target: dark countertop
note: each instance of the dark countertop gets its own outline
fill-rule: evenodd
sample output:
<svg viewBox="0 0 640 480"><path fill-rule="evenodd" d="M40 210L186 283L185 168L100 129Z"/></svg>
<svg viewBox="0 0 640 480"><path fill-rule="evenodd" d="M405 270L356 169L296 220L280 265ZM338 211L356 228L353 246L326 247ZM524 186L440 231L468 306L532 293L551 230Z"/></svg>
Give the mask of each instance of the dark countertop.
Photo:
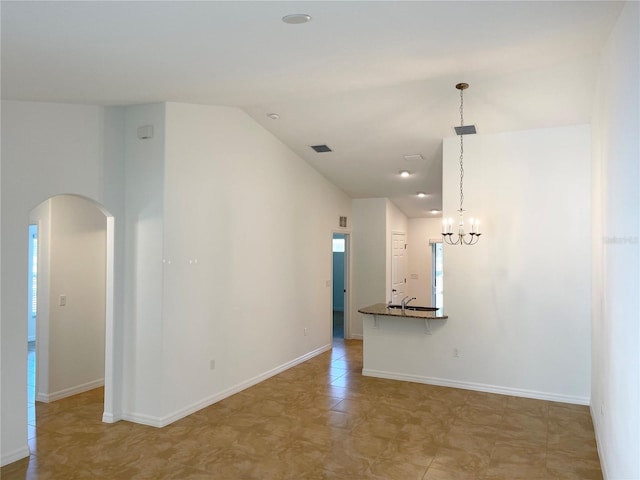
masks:
<svg viewBox="0 0 640 480"><path fill-rule="evenodd" d="M446 319L449 317L442 314L441 309L434 311L422 311L406 310L403 312L401 308L393 309L388 308L386 304L382 303L377 304L359 309L358 312L370 315L380 315L390 317L399 317L425 319Z"/></svg>

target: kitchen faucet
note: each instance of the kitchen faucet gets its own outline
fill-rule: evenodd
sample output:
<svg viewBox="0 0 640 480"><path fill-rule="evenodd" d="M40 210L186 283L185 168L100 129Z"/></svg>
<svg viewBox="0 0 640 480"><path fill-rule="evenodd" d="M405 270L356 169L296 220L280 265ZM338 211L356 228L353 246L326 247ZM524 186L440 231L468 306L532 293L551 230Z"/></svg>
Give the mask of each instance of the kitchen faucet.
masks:
<svg viewBox="0 0 640 480"><path fill-rule="evenodd" d="M401 304L402 308L403 312L404 312L407 305L412 301L416 299L416 297L413 297L409 298L409 296L406 296L402 299Z"/></svg>

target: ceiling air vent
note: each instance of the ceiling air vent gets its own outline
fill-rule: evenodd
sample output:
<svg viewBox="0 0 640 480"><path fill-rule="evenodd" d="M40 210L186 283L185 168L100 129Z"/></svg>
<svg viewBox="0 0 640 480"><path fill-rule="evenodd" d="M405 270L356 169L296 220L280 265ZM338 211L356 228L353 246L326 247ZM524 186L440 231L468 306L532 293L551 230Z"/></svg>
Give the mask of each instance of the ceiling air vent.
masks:
<svg viewBox="0 0 640 480"><path fill-rule="evenodd" d="M455 131L457 135L464 135L475 134L477 133L475 125L463 125L465 126L460 126L454 127Z"/></svg>
<svg viewBox="0 0 640 480"><path fill-rule="evenodd" d="M330 148L326 145L315 145L311 146L311 148L318 153L332 152L331 148Z"/></svg>

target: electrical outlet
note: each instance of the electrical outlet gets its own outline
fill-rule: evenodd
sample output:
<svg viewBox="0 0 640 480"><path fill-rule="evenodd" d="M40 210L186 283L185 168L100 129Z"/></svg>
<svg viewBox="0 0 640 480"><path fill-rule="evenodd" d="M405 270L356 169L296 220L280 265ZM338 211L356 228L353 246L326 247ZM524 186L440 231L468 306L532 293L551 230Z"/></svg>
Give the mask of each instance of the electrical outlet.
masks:
<svg viewBox="0 0 640 480"><path fill-rule="evenodd" d="M453 348L453 357L455 358L459 358L459 349L457 348Z"/></svg>
<svg viewBox="0 0 640 480"><path fill-rule="evenodd" d="M210 370L214 370L215 368L215 361L216 360L212 359L211 358L209 366Z"/></svg>

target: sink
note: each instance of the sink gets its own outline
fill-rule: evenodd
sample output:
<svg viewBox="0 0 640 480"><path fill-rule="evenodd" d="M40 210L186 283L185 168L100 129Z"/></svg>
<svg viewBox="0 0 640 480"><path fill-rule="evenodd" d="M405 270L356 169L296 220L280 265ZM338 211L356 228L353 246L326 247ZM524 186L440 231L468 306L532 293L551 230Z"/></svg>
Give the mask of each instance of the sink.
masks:
<svg viewBox="0 0 640 480"><path fill-rule="evenodd" d="M440 309L433 307L419 306L413 305L409 305L405 307L405 310L416 311L436 311ZM387 308L394 309L402 309L402 305L396 304L392 304L387 306Z"/></svg>

